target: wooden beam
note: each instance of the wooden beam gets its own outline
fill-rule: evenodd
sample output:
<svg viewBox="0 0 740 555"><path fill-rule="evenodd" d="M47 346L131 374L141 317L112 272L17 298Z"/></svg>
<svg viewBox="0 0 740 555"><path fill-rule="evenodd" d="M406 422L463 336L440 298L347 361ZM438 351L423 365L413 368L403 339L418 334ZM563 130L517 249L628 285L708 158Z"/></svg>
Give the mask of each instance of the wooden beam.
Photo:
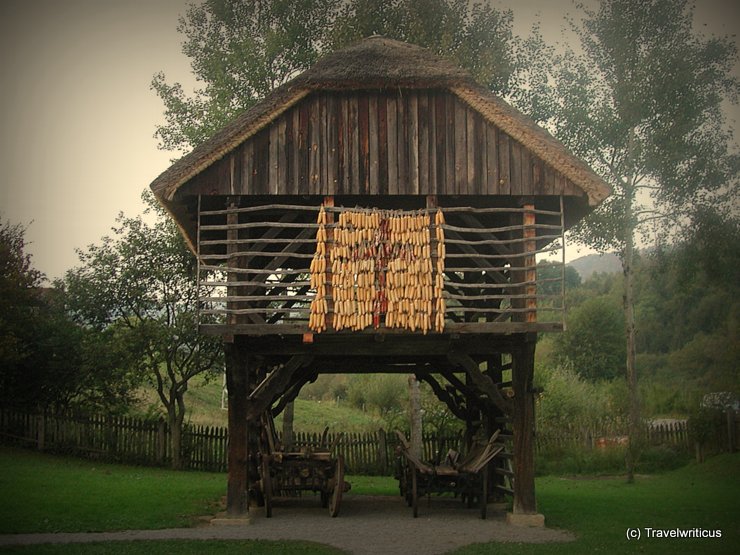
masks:
<svg viewBox="0 0 740 555"><path fill-rule="evenodd" d="M310 363L313 357L302 355L295 355L283 366L279 366L272 371L250 394L248 398L250 402L247 414L247 419L255 419L266 410L270 408L276 397L282 395L288 387L295 372Z"/></svg>
<svg viewBox="0 0 740 555"><path fill-rule="evenodd" d="M515 486L514 490L513 509L514 514L536 514L537 510L535 492L534 443L534 401L532 389L536 337L527 341L518 349L512 353L513 360L512 377L514 392L514 409L512 415L512 426L514 437L513 466Z"/></svg>
<svg viewBox="0 0 740 555"><path fill-rule="evenodd" d="M227 513L233 516L245 514L248 510L247 499L248 482L247 465L248 461L247 442L247 375L249 362L244 350L232 343L224 343L228 397L228 407L229 439L227 461L228 472L227 485Z"/></svg>
<svg viewBox="0 0 740 555"><path fill-rule="evenodd" d="M512 410L512 405L511 401L504 399L494 382L487 376L482 373L478 365L467 353L452 351L447 356L449 361L462 367L473 383L493 404L506 414L511 414Z"/></svg>

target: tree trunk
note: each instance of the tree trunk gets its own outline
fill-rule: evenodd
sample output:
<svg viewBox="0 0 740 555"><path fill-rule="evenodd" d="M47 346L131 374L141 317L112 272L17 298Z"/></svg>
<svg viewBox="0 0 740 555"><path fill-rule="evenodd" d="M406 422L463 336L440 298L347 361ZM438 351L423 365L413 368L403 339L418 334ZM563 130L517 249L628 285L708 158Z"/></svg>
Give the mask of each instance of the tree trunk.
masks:
<svg viewBox="0 0 740 555"><path fill-rule="evenodd" d="M172 468L175 470L182 470L182 433L183 415L178 415L176 409L173 407L168 410L168 418L171 434L171 450Z"/></svg>
<svg viewBox="0 0 740 555"><path fill-rule="evenodd" d="M627 481L631 484L634 480L635 467L639 455L641 427L640 422L640 408L635 351L635 327L633 282L634 246L634 231L632 227L632 201L627 203L625 238L625 247L622 262L624 277L624 288L623 305L625 318L627 351L626 366L626 374L629 404L628 421L628 447L626 461Z"/></svg>
<svg viewBox="0 0 740 555"><path fill-rule="evenodd" d="M419 383L413 374L408 377L411 416L410 423L410 436L411 452L419 458L422 458L422 424L421 405Z"/></svg>

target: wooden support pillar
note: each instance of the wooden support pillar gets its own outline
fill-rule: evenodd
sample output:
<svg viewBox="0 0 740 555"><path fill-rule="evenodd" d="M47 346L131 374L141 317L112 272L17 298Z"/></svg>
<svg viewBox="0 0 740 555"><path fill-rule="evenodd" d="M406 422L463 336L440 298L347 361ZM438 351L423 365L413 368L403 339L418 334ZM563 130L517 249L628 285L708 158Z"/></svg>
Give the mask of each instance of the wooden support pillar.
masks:
<svg viewBox="0 0 740 555"><path fill-rule="evenodd" d="M248 358L243 350L235 343L224 343L228 397L228 414L229 436L227 464L228 468L227 491L227 513L232 516L242 515L248 513L247 496L248 485L247 462L248 458L247 439L247 432Z"/></svg>
<svg viewBox="0 0 740 555"><path fill-rule="evenodd" d="M537 292L536 283L536 260L535 256L536 246L536 216L533 212L535 208L533 204L524 204L525 211L523 219L525 244L524 242L524 251L527 255L524 257L525 277L526 286L525 291L526 296L525 305L527 311L525 322L533 323L537 321L537 303L536 296Z"/></svg>
<svg viewBox="0 0 740 555"><path fill-rule="evenodd" d="M534 402L532 389L536 335L532 337L528 336L521 346L513 351L512 380L514 392L514 408L512 418L512 424L514 439L514 489L513 514L533 515L537 513L535 494L534 443Z"/></svg>

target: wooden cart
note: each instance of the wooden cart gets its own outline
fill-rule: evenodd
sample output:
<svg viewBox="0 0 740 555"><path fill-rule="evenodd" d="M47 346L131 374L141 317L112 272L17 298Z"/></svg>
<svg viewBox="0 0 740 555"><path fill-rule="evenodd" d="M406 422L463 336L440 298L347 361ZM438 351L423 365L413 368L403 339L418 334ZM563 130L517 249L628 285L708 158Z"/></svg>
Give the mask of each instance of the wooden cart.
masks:
<svg viewBox="0 0 740 555"><path fill-rule="evenodd" d="M328 507L331 516L336 517L339 513L343 493L350 490L350 484L344 481L344 459L340 456L331 456L341 436L329 447L326 442L327 430L323 434L321 445L316 449L305 449L293 452L284 452L275 433L274 424L271 415L264 415L263 422L264 437L260 451L260 488L264 501L266 516L272 517L273 498L279 496L294 496L309 491L320 494L322 507Z"/></svg>
<svg viewBox="0 0 740 555"><path fill-rule="evenodd" d="M487 465L504 449L504 445L495 442L500 432L495 432L485 444L474 446L465 458L459 461L455 455L449 456L442 465L432 465L424 462L414 455L406 438L401 432L396 431L403 460L399 475L399 485L401 494L412 508L414 518L418 517L418 497L429 496L433 493L452 493L459 497L471 508L474 503L474 499L478 501L481 519L486 519L488 495L488 478Z"/></svg>

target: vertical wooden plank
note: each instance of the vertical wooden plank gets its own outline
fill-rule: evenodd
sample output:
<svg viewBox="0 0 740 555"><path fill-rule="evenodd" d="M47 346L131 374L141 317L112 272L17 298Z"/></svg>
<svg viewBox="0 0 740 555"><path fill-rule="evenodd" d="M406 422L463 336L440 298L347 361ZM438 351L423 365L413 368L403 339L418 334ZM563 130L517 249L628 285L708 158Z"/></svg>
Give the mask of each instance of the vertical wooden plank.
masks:
<svg viewBox="0 0 740 555"><path fill-rule="evenodd" d="M307 99L299 104L299 147L298 151L299 165L299 194L310 194L309 161L310 146L309 127L309 105L310 99Z"/></svg>
<svg viewBox="0 0 740 555"><path fill-rule="evenodd" d="M360 162L359 169L359 193L364 195L369 193L369 124L368 120L369 104L367 93L360 93L358 100L358 114L359 158Z"/></svg>
<svg viewBox="0 0 740 555"><path fill-rule="evenodd" d="M348 121L348 101L347 96L343 95L339 97L338 117L339 121L338 138L338 152L339 156L337 190L336 194L345 194L349 189L349 155L348 136L349 132Z"/></svg>
<svg viewBox="0 0 740 555"><path fill-rule="evenodd" d="M327 114L328 118L327 125L327 144L328 148L327 173L327 180L328 194L334 195L337 188L338 158L338 151L339 147L338 138L338 105L337 96L333 94L327 97Z"/></svg>
<svg viewBox="0 0 740 555"><path fill-rule="evenodd" d="M418 140L418 178L419 182L418 187L417 194L429 194L430 182L430 154L429 145L430 141L429 124L429 99L426 92L420 91L418 94Z"/></svg>
<svg viewBox="0 0 740 555"><path fill-rule="evenodd" d="M426 189L426 194L436 194L437 186L437 175L436 146L436 107L435 94L431 92L427 96L428 101L427 106L428 145L428 149L426 154L428 166L428 178L429 182Z"/></svg>
<svg viewBox="0 0 740 555"><path fill-rule="evenodd" d="M242 165L240 185L237 194L244 195L252 194L253 189L254 155L254 146L253 139L245 142L242 148L242 155L241 157Z"/></svg>
<svg viewBox="0 0 740 555"><path fill-rule="evenodd" d="M511 179L511 184L510 195L519 195L523 194L522 187L522 148L521 144L514 140L510 140L511 156L511 167L510 171Z"/></svg>
<svg viewBox="0 0 740 555"><path fill-rule="evenodd" d="M511 194L510 155L510 137L505 133L500 131L498 132L499 160L499 194L506 195Z"/></svg>
<svg viewBox="0 0 740 555"><path fill-rule="evenodd" d="M369 186L368 184L369 193L375 195L379 194L379 151L378 120L378 93L369 93L368 104L368 136L369 168Z"/></svg>
<svg viewBox="0 0 740 555"><path fill-rule="evenodd" d="M420 190L419 185L420 174L419 169L419 128L418 105L418 92L412 91L408 96L408 140L409 192L414 195L418 195Z"/></svg>
<svg viewBox="0 0 740 555"><path fill-rule="evenodd" d="M278 189L277 185L278 181L278 169L279 159L278 152L279 148L278 141L279 130L277 122L273 122L269 127L269 149L268 166L269 170L268 177L269 182L268 190L270 194L274 195L278 194Z"/></svg>
<svg viewBox="0 0 740 555"><path fill-rule="evenodd" d="M542 160L538 157L532 156L531 163L532 161L532 187L533 191L532 194L537 195L542 195L546 194L544 190L544 169Z"/></svg>
<svg viewBox="0 0 740 555"><path fill-rule="evenodd" d="M444 194L446 190L446 170L447 158L446 151L447 121L446 99L444 93L438 92L435 95L435 150L434 157L436 160L436 179L435 188L432 194Z"/></svg>
<svg viewBox="0 0 740 555"><path fill-rule="evenodd" d="M255 186L255 190L256 194L270 194L269 183L269 177L270 169L269 165L270 151L270 135L267 130L259 133L255 137L255 164L254 168Z"/></svg>
<svg viewBox="0 0 740 555"><path fill-rule="evenodd" d="M408 190L408 176L407 145L408 141L407 103L407 99L399 93L397 100L397 142L398 168L399 194L407 194Z"/></svg>
<svg viewBox="0 0 740 555"><path fill-rule="evenodd" d="M329 161L328 123L327 98L327 94L325 93L319 97L319 127L320 131L319 152L320 169L319 176L319 192L324 195L328 194L329 183L328 185L329 173L328 169Z"/></svg>
<svg viewBox="0 0 740 555"><path fill-rule="evenodd" d="M398 137L397 106L397 99L391 95L387 99L386 105L387 125L387 137L388 147L387 151L388 159L388 192L392 195L399 195L398 166L398 149L397 145Z"/></svg>
<svg viewBox="0 0 740 555"><path fill-rule="evenodd" d="M451 94L446 93L446 126L445 155L446 161L445 188L442 194L456 194L456 174L457 170L455 156L455 133L456 129L455 108L456 100Z"/></svg>
<svg viewBox="0 0 740 555"><path fill-rule="evenodd" d="M485 195L487 191L487 143L486 124L480 115L476 113L474 118L475 124L475 158L477 181L476 194Z"/></svg>
<svg viewBox="0 0 740 555"><path fill-rule="evenodd" d="M497 194L499 189L499 176L498 141L497 130L491 123L485 123L486 132L486 179L486 193L492 195Z"/></svg>
<svg viewBox="0 0 740 555"><path fill-rule="evenodd" d="M276 189L278 194L286 194L288 190L287 181L288 164L287 145L287 118L285 114L279 118L277 126L278 128L278 142L277 177L277 185Z"/></svg>
<svg viewBox="0 0 740 555"><path fill-rule="evenodd" d="M379 194L384 195L388 194L388 137L387 114L387 95L383 94L378 94L378 101L377 125L378 129L378 170Z"/></svg>
<svg viewBox="0 0 740 555"><path fill-rule="evenodd" d="M291 128L291 146L289 152L289 157L291 165L291 177L290 194L298 194L300 187L300 130L299 111L297 107L293 107L290 112Z"/></svg>
<svg viewBox="0 0 740 555"><path fill-rule="evenodd" d="M309 113L309 138L310 136L309 147L310 151L309 156L309 193L312 195L320 194L321 164L320 159L320 142L321 138L320 115L320 103L319 96L315 96L310 100Z"/></svg>
<svg viewBox="0 0 740 555"><path fill-rule="evenodd" d="M354 93L349 100L349 125L350 139L349 143L350 149L350 187L348 192L351 194L360 194L360 155L358 111L359 113L358 98Z"/></svg>
<svg viewBox="0 0 740 555"><path fill-rule="evenodd" d="M521 169L522 191L522 195L533 195L533 173L530 153L528 149L522 146L521 149Z"/></svg>
<svg viewBox="0 0 740 555"><path fill-rule="evenodd" d="M283 116L285 120L285 181L283 186L286 195L295 194L294 187L296 182L294 174L295 166L295 149L293 126L294 118L293 116L294 110L290 110Z"/></svg>
<svg viewBox="0 0 740 555"><path fill-rule="evenodd" d="M476 165L475 152L477 149L475 138L475 113L470 107L466 107L465 111L466 121L466 147L467 169L467 189L463 192L471 194L478 194L479 190L478 185L478 181L479 177L476 173Z"/></svg>
<svg viewBox="0 0 740 555"><path fill-rule="evenodd" d="M467 143L467 128L466 109L462 102L455 100L455 138L454 147L455 151L454 155L455 165L455 194L464 194L468 191Z"/></svg>

